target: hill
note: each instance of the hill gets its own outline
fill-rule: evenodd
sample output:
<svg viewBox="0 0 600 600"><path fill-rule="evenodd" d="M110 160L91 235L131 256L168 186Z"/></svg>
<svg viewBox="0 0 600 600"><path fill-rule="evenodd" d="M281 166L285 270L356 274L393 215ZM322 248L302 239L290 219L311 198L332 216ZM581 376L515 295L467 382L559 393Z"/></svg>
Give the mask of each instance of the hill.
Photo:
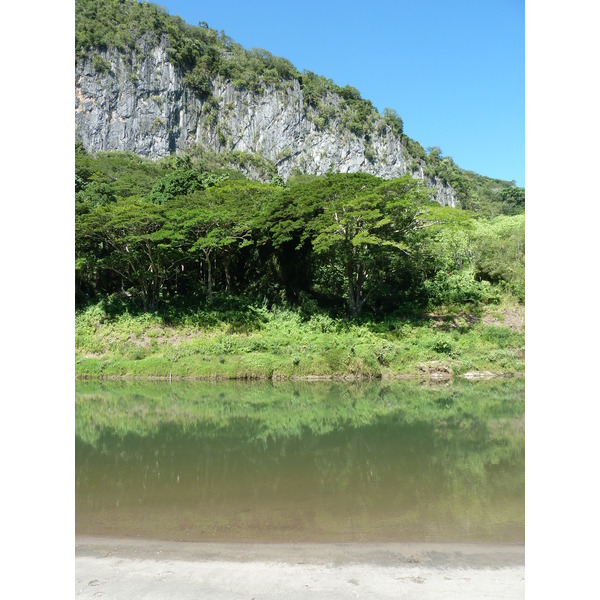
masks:
<svg viewBox="0 0 600 600"><path fill-rule="evenodd" d="M342 87L323 76L307 71L299 72L291 62L262 49L246 49L223 33L211 29L205 22L193 27L156 4L124 0L76 0L76 136L88 152L124 150L154 159L174 154L188 153L195 162L238 170L250 178L269 182L276 176L286 180L293 175L364 172L389 180L406 174L423 181L439 204L468 208L492 215L524 212L524 190L511 182L488 178L460 169L450 157L444 157L438 147L427 150L403 133L403 121L396 110L387 107L382 114L350 84Z"/></svg>

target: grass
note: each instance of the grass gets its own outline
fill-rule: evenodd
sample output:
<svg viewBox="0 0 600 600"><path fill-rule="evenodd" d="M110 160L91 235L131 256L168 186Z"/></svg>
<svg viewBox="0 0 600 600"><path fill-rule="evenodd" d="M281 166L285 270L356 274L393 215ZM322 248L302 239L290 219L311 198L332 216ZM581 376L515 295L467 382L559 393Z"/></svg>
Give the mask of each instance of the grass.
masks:
<svg viewBox="0 0 600 600"><path fill-rule="evenodd" d="M335 319L322 314L306 317L298 311L249 307L242 311L225 312L202 310L166 317L155 314L110 313L99 304L77 312L75 321L76 375L80 377L101 377L235 379L288 379L318 377L382 378L430 376L434 374L460 375L472 370L515 374L524 372L524 333L501 323L501 309L495 306L496 316L491 323L480 315L439 314L407 318L387 318L381 321Z"/></svg>

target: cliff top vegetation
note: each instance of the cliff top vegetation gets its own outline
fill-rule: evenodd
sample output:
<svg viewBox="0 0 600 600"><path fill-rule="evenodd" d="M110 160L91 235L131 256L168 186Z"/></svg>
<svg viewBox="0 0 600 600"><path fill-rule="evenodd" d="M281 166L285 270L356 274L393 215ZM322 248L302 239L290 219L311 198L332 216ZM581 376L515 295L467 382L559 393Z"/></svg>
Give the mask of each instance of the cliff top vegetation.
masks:
<svg viewBox="0 0 600 600"><path fill-rule="evenodd" d="M182 73L186 86L200 98L211 97L212 81L218 77L228 80L237 88L263 94L271 87L289 86L294 80L301 86L306 114L319 126L324 126L331 117L331 108L324 101L328 96L337 96L340 121L346 129L367 142L374 127L400 137L406 152L416 165L421 164L426 176L450 185L455 191L462 207L491 215L524 213L525 192L512 182L482 176L459 168L450 156L444 156L438 146L426 149L403 133L403 120L395 109L385 108L381 116L370 100L362 98L360 91L351 85L339 86L330 79L309 71L300 72L290 61L259 48L245 49L222 31L213 30L204 21L193 27L178 16L172 16L162 7L153 3L130 0L76 0L75 40L77 61L92 56L100 71L104 63L102 53L114 47L129 58L140 56L151 47L161 44L166 46L169 59ZM262 165L263 170L269 170L268 166Z"/></svg>

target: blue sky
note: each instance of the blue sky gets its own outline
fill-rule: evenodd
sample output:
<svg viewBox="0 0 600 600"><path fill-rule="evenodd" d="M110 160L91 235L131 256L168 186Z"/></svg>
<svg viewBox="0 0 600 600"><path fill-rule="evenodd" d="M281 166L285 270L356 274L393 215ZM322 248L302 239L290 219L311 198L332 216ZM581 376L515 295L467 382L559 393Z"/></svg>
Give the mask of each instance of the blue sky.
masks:
<svg viewBox="0 0 600 600"><path fill-rule="evenodd" d="M290 60L300 70L307 69L331 79L338 85L353 85L381 111L386 107L394 108L403 119L405 133L426 147L438 146L461 167L488 176L525 184L525 0L431 0L427 2L396 0L366 2L329 0L293 2L269 0L221 0L217 1L163 0L158 3L193 25L205 20L211 28L221 30L246 48L259 47Z"/></svg>

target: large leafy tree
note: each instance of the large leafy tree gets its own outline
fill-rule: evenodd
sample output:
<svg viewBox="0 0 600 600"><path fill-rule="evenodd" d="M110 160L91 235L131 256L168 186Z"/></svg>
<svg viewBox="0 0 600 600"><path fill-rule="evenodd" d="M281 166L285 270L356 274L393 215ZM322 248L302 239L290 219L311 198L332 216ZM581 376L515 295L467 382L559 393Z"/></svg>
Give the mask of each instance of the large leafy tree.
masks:
<svg viewBox="0 0 600 600"><path fill-rule="evenodd" d="M85 257L88 268L97 273L108 271L118 276L123 287L133 287L141 296L146 310L156 310L164 284L176 273L174 268L182 259L181 247L183 239L180 232L165 217L163 207L145 203L125 202L121 204L101 206L87 214L81 215L76 224L77 251L81 257Z"/></svg>
<svg viewBox="0 0 600 600"><path fill-rule="evenodd" d="M306 228L306 235L310 237L314 252L328 261L330 268L344 274L346 289L346 299L349 312L354 315L360 315L369 297L369 289L378 271L385 270L388 256L400 252L408 253L413 233L425 224L418 217L423 214L422 207L428 196L416 181L408 176L383 184L379 178L363 174L331 175L318 183L322 187L318 200L313 196L312 202L318 201L319 209L310 203L305 204L305 210L312 210L316 212Z"/></svg>
<svg viewBox="0 0 600 600"><path fill-rule="evenodd" d="M169 220L185 239L188 256L200 259L203 267L202 275L206 274L206 285L209 303L213 302L215 264L218 259L223 269L225 283L225 291L229 292L231 285L231 274L230 267L233 254L238 250L253 243L252 232L258 225L262 213L261 207L267 195L272 192L272 186L249 181L227 181L199 193L193 194L171 203L168 213Z"/></svg>

